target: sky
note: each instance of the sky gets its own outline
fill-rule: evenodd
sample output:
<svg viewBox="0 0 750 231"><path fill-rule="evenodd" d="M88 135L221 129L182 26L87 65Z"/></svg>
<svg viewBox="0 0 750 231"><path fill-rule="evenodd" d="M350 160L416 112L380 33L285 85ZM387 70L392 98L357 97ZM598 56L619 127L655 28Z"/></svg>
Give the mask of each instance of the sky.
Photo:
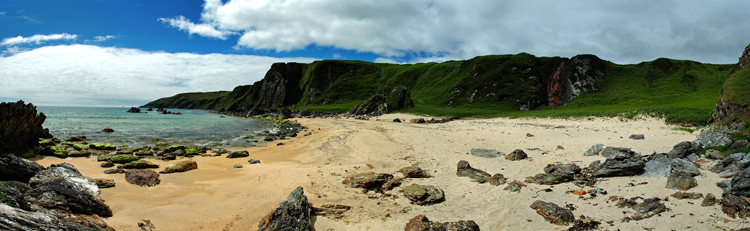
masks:
<svg viewBox="0 0 750 231"><path fill-rule="evenodd" d="M16 101L20 99L40 105L93 106L138 106L159 98L179 93L230 90L239 85L247 85L262 79L271 64L277 62L310 62L323 59L337 59L392 63L412 63L467 59L480 55L529 53L538 56L572 57L578 54L593 54L616 63L632 64L663 57L711 63L735 63L742 51L750 42L750 22L747 18L750 1L732 0L723 1L671 0L654 1L636 0L591 1L583 0L537 0L533 1L487 0L360 0L352 1L310 0L0 0L0 101Z"/></svg>

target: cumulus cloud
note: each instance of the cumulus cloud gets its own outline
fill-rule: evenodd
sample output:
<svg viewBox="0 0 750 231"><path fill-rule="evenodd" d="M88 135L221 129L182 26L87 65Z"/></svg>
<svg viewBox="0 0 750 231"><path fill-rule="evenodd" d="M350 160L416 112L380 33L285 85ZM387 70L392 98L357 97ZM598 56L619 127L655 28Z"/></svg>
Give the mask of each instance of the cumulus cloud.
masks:
<svg viewBox="0 0 750 231"><path fill-rule="evenodd" d="M42 47L14 54L7 57L0 57L0 98L11 100L23 99L36 104L45 105L129 106L136 106L163 97L185 92L200 92L224 90L230 90L239 85L249 85L262 78L272 63L279 62L313 62L312 58L277 58L261 56L239 55L150 52L134 49L80 45L59 45Z"/></svg>
<svg viewBox="0 0 750 231"><path fill-rule="evenodd" d="M192 35L193 34L197 34L201 36L215 38L223 40L226 40L228 35L233 34L233 32L217 30L213 25L205 24L196 24L192 22L188 19L183 16L180 16L175 18L159 18L158 21L187 32Z"/></svg>
<svg viewBox="0 0 750 231"><path fill-rule="evenodd" d="M94 39L90 40L86 40L86 42L104 42L104 41L112 39L117 38L117 36L111 35L108 35L104 36L95 36Z"/></svg>
<svg viewBox="0 0 750 231"><path fill-rule="evenodd" d="M350 1L321 0L315 1L286 0L205 0L200 25L213 32L205 35L175 26L192 34L225 38L230 31L239 34L236 47L241 48L287 51L304 49L311 44L374 53L387 58L421 60L463 59L485 54L513 54L523 52L546 56L571 56L588 52L619 63L638 62L663 57L725 63L735 62L739 53L750 40L750 21L746 20L746 9L750 8L750 2L738 0L716 2L709 4L699 1L680 1L676 0L658 1L566 1L544 0L540 1L424 0L380 1L372 0Z"/></svg>
<svg viewBox="0 0 750 231"><path fill-rule="evenodd" d="M15 37L5 38L0 44L0 45L5 46L9 46L25 44L36 44L38 45L48 41L59 40L74 40L79 36L75 34L61 33L63 34L52 34L46 35L38 34L28 37L19 36Z"/></svg>

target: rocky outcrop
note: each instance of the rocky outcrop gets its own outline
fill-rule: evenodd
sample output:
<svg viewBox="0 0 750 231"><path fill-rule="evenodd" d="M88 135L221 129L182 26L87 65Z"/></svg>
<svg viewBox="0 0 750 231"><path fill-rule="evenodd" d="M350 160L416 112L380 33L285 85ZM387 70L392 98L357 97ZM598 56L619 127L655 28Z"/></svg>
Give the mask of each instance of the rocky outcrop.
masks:
<svg viewBox="0 0 750 231"><path fill-rule="evenodd" d="M643 173L646 163L642 159L641 155L635 153L631 151L627 152L619 152L615 155L607 158L605 162L598 166L598 168L592 175L595 177L628 176L637 175Z"/></svg>
<svg viewBox="0 0 750 231"><path fill-rule="evenodd" d="M89 227L81 223L63 220L53 215L39 212L34 212L17 208L11 207L5 204L0 203L0 230L59 230L82 231L113 230L113 228L107 227Z"/></svg>
<svg viewBox="0 0 750 231"><path fill-rule="evenodd" d="M16 157L15 155L9 154L0 154L0 180L13 180L22 182L26 182L40 171L44 169L43 167L35 162L20 158Z"/></svg>
<svg viewBox="0 0 750 231"><path fill-rule="evenodd" d="M31 204L31 208L37 211L46 211L51 214L57 214L74 213L107 217L112 216L112 211L99 196L99 189L95 182L90 178L81 175L79 171L72 165L65 163L58 165L52 165L47 169L40 172L30 179L29 183L31 189L26 193L25 198Z"/></svg>
<svg viewBox="0 0 750 231"><path fill-rule="evenodd" d="M435 222L431 221L424 215L419 215L409 220L409 221L405 227L404 231L479 231L480 227L473 221L471 220L466 221L462 220L454 222Z"/></svg>
<svg viewBox="0 0 750 231"><path fill-rule="evenodd" d="M302 187L298 187L272 211L261 220L257 230L262 231L280 231L284 230L307 231L307 230L311 231L314 229L311 219L312 206L308 202L307 198Z"/></svg>
<svg viewBox="0 0 750 231"><path fill-rule="evenodd" d="M579 55L567 60L562 60L559 64L554 72L549 76L546 90L547 98L547 105L555 108L565 105L583 93L597 90L597 83L603 80L605 76L604 71L604 61L593 55Z"/></svg>
<svg viewBox="0 0 750 231"><path fill-rule="evenodd" d="M31 104L27 104L20 100L16 103L6 102L0 103L0 154L10 153L17 155L22 155L28 153L34 153L33 148L38 147L40 138L52 138L48 130L41 127L47 117L42 113L37 113L36 107Z"/></svg>
<svg viewBox="0 0 750 231"><path fill-rule="evenodd" d="M740 83L745 83L748 81L746 71L745 69L750 61L750 45L748 45L742 53L736 66L735 71L725 82L714 112L709 122L712 129L719 129L723 128L736 129L742 128L750 119L750 103L736 99L738 92L736 91L746 91L747 89L737 89L738 86L732 86L733 84ZM739 88L743 88L745 87L739 86ZM739 93L744 95L745 93Z"/></svg>
<svg viewBox="0 0 750 231"><path fill-rule="evenodd" d="M389 87L385 87L381 92L372 96L363 103L353 108L349 112L350 115L371 115L376 116L414 107L410 92L408 88L400 85L391 90Z"/></svg>
<svg viewBox="0 0 750 231"><path fill-rule="evenodd" d="M141 109L136 107L132 107L127 111L125 112L132 113L141 113Z"/></svg>

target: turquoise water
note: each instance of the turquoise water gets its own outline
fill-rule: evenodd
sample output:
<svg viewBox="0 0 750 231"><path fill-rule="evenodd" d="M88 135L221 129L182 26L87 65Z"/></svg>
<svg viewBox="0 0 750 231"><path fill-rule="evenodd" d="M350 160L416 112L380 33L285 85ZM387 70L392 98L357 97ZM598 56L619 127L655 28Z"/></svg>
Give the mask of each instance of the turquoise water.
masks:
<svg viewBox="0 0 750 231"><path fill-rule="evenodd" d="M63 139L73 136L85 135L94 142L104 142L119 145L125 144L131 146L154 145L153 139L158 138L160 142L167 142L171 144L200 145L247 146L249 141L241 137L256 134L261 131L271 129L271 125L265 121L261 120L218 115L201 110L177 109L167 109L171 111L184 113L180 115L166 115L155 112L139 113L125 113L130 108L82 107L37 106L37 110L45 114L47 118L42 126L48 128L53 136ZM104 133L100 131L107 127L114 129L114 133Z"/></svg>

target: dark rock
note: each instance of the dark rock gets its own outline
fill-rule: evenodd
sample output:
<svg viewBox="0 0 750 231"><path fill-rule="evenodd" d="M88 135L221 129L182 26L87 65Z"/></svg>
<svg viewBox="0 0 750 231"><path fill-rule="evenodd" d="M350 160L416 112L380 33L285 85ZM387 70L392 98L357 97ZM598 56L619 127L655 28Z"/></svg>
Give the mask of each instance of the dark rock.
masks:
<svg viewBox="0 0 750 231"><path fill-rule="evenodd" d="M16 103L6 102L0 103L0 145L0 155L8 153L19 155L33 154L33 149L39 146L39 138L52 138L48 130L41 127L47 117L42 113L37 113L36 107L32 104L26 104L20 100Z"/></svg>
<svg viewBox="0 0 750 231"><path fill-rule="evenodd" d="M497 186L505 184L507 181L507 179L501 174L495 174L487 180L488 183L494 186Z"/></svg>
<svg viewBox="0 0 750 231"><path fill-rule="evenodd" d="M500 156L505 156L506 154L501 152L497 150L491 149L486 149L472 148L470 152L471 154L472 155L480 157L491 158L496 158Z"/></svg>
<svg viewBox="0 0 750 231"><path fill-rule="evenodd" d="M528 133L527 132L526 137L534 137L534 135L530 133Z"/></svg>
<svg viewBox="0 0 750 231"><path fill-rule="evenodd" d="M35 162L20 158L12 154L0 154L0 179L21 181L22 182L28 182L30 178L45 168Z"/></svg>
<svg viewBox="0 0 750 231"><path fill-rule="evenodd" d="M57 216L40 212L34 212L11 207L7 205L0 203L0 225L0 230L59 230L82 231L111 230L115 230L110 227L106 227L106 223L100 219L97 218L99 222L104 223L105 227L95 227L86 226L86 224L93 226L92 222L80 223L59 219ZM82 215L77 216L81 217Z"/></svg>
<svg viewBox="0 0 750 231"><path fill-rule="evenodd" d="M233 152L229 153L226 158L236 158L247 157L249 156L249 152L247 151L237 151Z"/></svg>
<svg viewBox="0 0 750 231"><path fill-rule="evenodd" d="M687 192L677 192L670 195L671 196L677 199L698 199L703 197L703 194L701 193Z"/></svg>
<svg viewBox="0 0 750 231"><path fill-rule="evenodd" d="M666 186L666 188L670 189L687 190L696 186L697 186L697 180L689 174L684 172L674 172L669 175Z"/></svg>
<svg viewBox="0 0 750 231"><path fill-rule="evenodd" d="M90 143L89 146L90 149L99 150L115 150L116 148L115 146L111 144L99 143Z"/></svg>
<svg viewBox="0 0 750 231"><path fill-rule="evenodd" d="M28 211L32 211L27 201L25 200L24 195L30 188L28 187L26 183L22 183L17 181L0 181L0 193L4 194L4 199L0 200L0 204L7 204L11 206L23 209Z"/></svg>
<svg viewBox="0 0 750 231"><path fill-rule="evenodd" d="M350 187L356 188L357 187L366 189L371 190L379 190L382 186L384 184L393 178L393 175L383 173L366 172L360 173L352 174L346 177L342 183Z"/></svg>
<svg viewBox="0 0 750 231"><path fill-rule="evenodd" d="M601 155L606 158L608 158L614 156L618 154L624 154L626 155L632 152L633 151L629 148L619 147L607 147L602 150Z"/></svg>
<svg viewBox="0 0 750 231"><path fill-rule="evenodd" d="M165 155L161 158L164 160L176 160L176 156L171 154L166 154L168 155Z"/></svg>
<svg viewBox="0 0 750 231"><path fill-rule="evenodd" d="M362 104L350 109L349 114L354 115L372 115L376 116L414 107L414 104L411 98L409 89L405 86L399 85L391 90L389 87L385 87L381 92L372 96Z"/></svg>
<svg viewBox="0 0 750 231"><path fill-rule="evenodd" d="M308 202L307 198L302 187L297 187L291 194L272 211L261 220L257 230L262 231L272 231L276 230L280 231L285 230L301 230L311 231L314 229L311 219L312 206Z"/></svg>
<svg viewBox="0 0 750 231"><path fill-rule="evenodd" d="M599 168L601 164L601 160L596 160L592 162L591 162L588 167L588 168L593 169L599 169Z"/></svg>
<svg viewBox="0 0 750 231"><path fill-rule="evenodd" d="M260 160L252 159L251 159L247 161L249 162L247 163L252 164L257 164L262 162Z"/></svg>
<svg viewBox="0 0 750 231"><path fill-rule="evenodd" d="M667 211L667 207L662 203L661 203L659 198L649 198L640 203L635 205L631 208L636 211L634 215L630 218L634 220L640 220L648 218L661 213Z"/></svg>
<svg viewBox="0 0 750 231"><path fill-rule="evenodd" d="M604 149L604 145L602 144L595 144L584 153L584 156L590 156L599 155L602 151Z"/></svg>
<svg viewBox="0 0 750 231"><path fill-rule="evenodd" d="M716 183L716 186L720 188L725 192L727 192L731 190L731 178L730 180L726 180L722 181Z"/></svg>
<svg viewBox="0 0 750 231"><path fill-rule="evenodd" d="M642 175L644 176L657 178L661 177L665 177L674 172L684 172L692 176L700 175L700 170L696 167L694 163L683 159L678 159L666 158L664 159L652 160L646 163L644 170L646 171Z"/></svg>
<svg viewBox="0 0 750 231"><path fill-rule="evenodd" d="M713 172L719 173L719 176L726 178L731 177L739 173L743 170L750 166L750 158L743 154L737 153L731 155L720 161L709 170Z"/></svg>
<svg viewBox="0 0 750 231"><path fill-rule="evenodd" d="M750 147L750 142L749 142L746 140L738 140L732 143L732 144L727 151L728 154L733 154L737 152L737 150Z"/></svg>
<svg viewBox="0 0 750 231"><path fill-rule="evenodd" d="M403 189L403 192L406 197L413 202L418 205L427 205L437 203L444 201L444 194L443 190L433 186L429 185L421 185L413 184L408 186Z"/></svg>
<svg viewBox="0 0 750 231"><path fill-rule="evenodd" d="M526 181L540 184L551 185L567 182L574 181L574 175L581 172L581 168L574 164L548 164L544 169L544 173L538 174L532 177L527 177Z"/></svg>
<svg viewBox="0 0 750 231"><path fill-rule="evenodd" d="M641 140L645 139L645 138L644 134L633 134L629 136L629 139L637 140Z"/></svg>
<svg viewBox="0 0 750 231"><path fill-rule="evenodd" d="M31 189L26 193L25 198L31 205L31 208L37 211L46 211L49 213L77 213L91 215L95 214L104 217L108 217L112 216L112 211L99 196L99 189L95 182L90 178L82 176L78 170L72 165L65 163L57 165L52 165L48 168L40 172L30 179L29 183Z"/></svg>
<svg viewBox="0 0 750 231"><path fill-rule="evenodd" d="M137 170L132 170L125 172L125 178L128 183L137 185L151 187L160 184L159 173L152 170L145 170L135 169Z"/></svg>
<svg viewBox="0 0 750 231"><path fill-rule="evenodd" d="M197 162L195 160L191 159L186 159L170 164L166 166L164 171L169 172L183 172L193 170L198 168Z"/></svg>
<svg viewBox="0 0 750 231"><path fill-rule="evenodd" d="M106 174L122 174L128 172L127 170L121 169L108 169L103 172Z"/></svg>
<svg viewBox="0 0 750 231"><path fill-rule="evenodd" d="M640 174L643 170L645 166L645 162L642 160L641 156L631 151L625 153L621 152L613 156L607 158L591 176L598 177L625 176L630 176Z"/></svg>
<svg viewBox="0 0 750 231"><path fill-rule="evenodd" d="M528 155L522 150L521 149L517 149L505 156L505 159L508 160L515 161L520 160L527 159Z"/></svg>
<svg viewBox="0 0 750 231"><path fill-rule="evenodd" d="M236 164L232 167L235 168L243 168L244 166L240 164Z"/></svg>
<svg viewBox="0 0 750 231"><path fill-rule="evenodd" d="M159 165L151 163L151 162L144 160L138 160L122 165L118 166L118 168L129 169L140 169L155 168L159 168Z"/></svg>
<svg viewBox="0 0 750 231"><path fill-rule="evenodd" d="M544 169L545 174L546 173L559 173L576 174L581 172L581 168L574 164L548 164Z"/></svg>
<svg viewBox="0 0 750 231"><path fill-rule="evenodd" d="M428 173L422 169L417 166L410 166L399 169L398 172L403 174L405 178L431 178L432 176Z"/></svg>
<svg viewBox="0 0 750 231"><path fill-rule="evenodd" d="M88 140L86 136L75 136L71 137L65 140L65 141L74 142L79 142Z"/></svg>
<svg viewBox="0 0 750 231"><path fill-rule="evenodd" d="M701 206L706 207L710 206L714 206L718 201L715 196L711 193L708 193L704 199L701 204Z"/></svg>
<svg viewBox="0 0 750 231"><path fill-rule="evenodd" d="M131 113L141 113L141 109L140 109L136 107L132 107L126 112Z"/></svg>
<svg viewBox="0 0 750 231"><path fill-rule="evenodd" d="M750 168L746 169L740 173L733 176L731 180L731 187L729 191L733 194L736 195L746 197L750 197Z"/></svg>
<svg viewBox="0 0 750 231"><path fill-rule="evenodd" d="M750 217L750 198L734 195L730 193L724 193L721 202L722 208L721 210L730 217L734 218L738 217L743 219L749 217Z"/></svg>
<svg viewBox="0 0 750 231"><path fill-rule="evenodd" d="M112 179L108 179L96 178L98 179L94 179L94 180L96 184L99 188L108 188L115 187L115 181Z"/></svg>
<svg viewBox="0 0 750 231"><path fill-rule="evenodd" d="M491 176L491 175L486 172L483 171L478 169L472 168L467 161L462 160L458 162L457 169L457 176L462 177L468 177L477 182L482 183L486 182Z"/></svg>
<svg viewBox="0 0 750 231"><path fill-rule="evenodd" d="M107 127L105 128L100 132L111 133L115 131L115 130L111 128Z"/></svg>
<svg viewBox="0 0 750 231"><path fill-rule="evenodd" d="M410 220L405 227L404 231L480 231L480 227L472 220L464 221L462 220L454 222L447 222L443 223L439 222L433 222L428 219L425 215L418 215Z"/></svg>
<svg viewBox="0 0 750 231"><path fill-rule="evenodd" d="M403 122L398 118L395 118L394 120L393 118L393 122L399 123Z"/></svg>
<svg viewBox="0 0 750 231"><path fill-rule="evenodd" d="M560 63L547 78L546 95L541 95L537 97L531 97L527 102L523 102L519 108L522 110L530 110L535 108L536 106L545 104L554 108L565 105L582 94L591 91L597 91L596 87L600 81L604 80L605 76L604 71L606 66L604 61L593 55L577 55L567 60L562 60Z"/></svg>
<svg viewBox="0 0 750 231"><path fill-rule="evenodd" d="M695 164L689 161L682 159L674 159L674 161L670 164L672 173L673 172L684 172L689 174L692 176L696 176L700 175L700 171L695 165Z"/></svg>
<svg viewBox="0 0 750 231"><path fill-rule="evenodd" d="M530 207L533 209L547 221L553 224L560 225L567 225L575 220L575 218L571 210L557 206L556 204L549 202L545 202L540 200L536 200Z"/></svg>
<svg viewBox="0 0 750 231"><path fill-rule="evenodd" d="M686 141L684 141L674 146L672 150L667 154L669 158L684 158L691 154L695 153L696 154L700 154L702 153L702 149L700 145L694 142Z"/></svg>
<svg viewBox="0 0 750 231"><path fill-rule="evenodd" d="M115 166L116 165L112 162L107 162L103 163L99 166L103 168L107 168Z"/></svg>

